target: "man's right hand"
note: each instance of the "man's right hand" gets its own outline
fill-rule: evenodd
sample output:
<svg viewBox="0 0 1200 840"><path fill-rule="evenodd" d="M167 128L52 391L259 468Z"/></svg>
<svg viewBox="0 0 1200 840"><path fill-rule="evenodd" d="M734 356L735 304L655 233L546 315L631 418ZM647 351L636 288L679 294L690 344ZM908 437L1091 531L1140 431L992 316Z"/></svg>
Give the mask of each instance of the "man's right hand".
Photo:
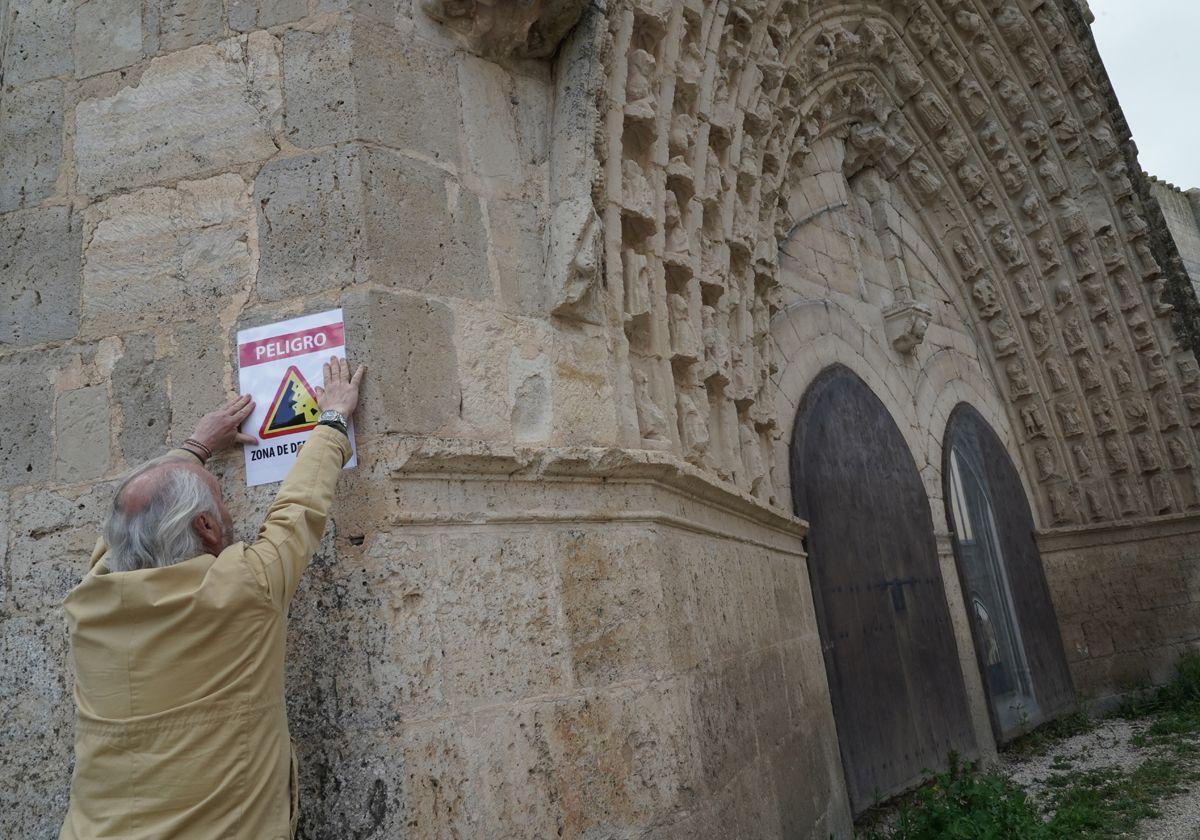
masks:
<svg viewBox="0 0 1200 840"><path fill-rule="evenodd" d="M324 364L324 387L315 388L320 410L336 410L347 418L351 418L358 404L360 383L367 368L361 364L351 377L349 366L344 359L333 357Z"/></svg>

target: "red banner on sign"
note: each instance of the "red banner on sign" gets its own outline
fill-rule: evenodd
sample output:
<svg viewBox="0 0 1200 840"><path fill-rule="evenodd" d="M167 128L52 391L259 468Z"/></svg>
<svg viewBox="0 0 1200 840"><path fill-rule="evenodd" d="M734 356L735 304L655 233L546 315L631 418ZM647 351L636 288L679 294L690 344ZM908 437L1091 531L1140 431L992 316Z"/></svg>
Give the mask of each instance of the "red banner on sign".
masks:
<svg viewBox="0 0 1200 840"><path fill-rule="evenodd" d="M246 343L239 346L239 365L245 367L311 353L331 350L345 345L343 322L331 324Z"/></svg>

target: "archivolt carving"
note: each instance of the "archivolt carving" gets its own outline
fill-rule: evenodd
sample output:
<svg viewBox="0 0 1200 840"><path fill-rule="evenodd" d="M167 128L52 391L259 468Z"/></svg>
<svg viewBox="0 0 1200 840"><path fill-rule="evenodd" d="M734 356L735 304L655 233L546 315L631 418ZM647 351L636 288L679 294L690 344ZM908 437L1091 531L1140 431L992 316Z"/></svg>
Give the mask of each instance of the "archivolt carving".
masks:
<svg viewBox="0 0 1200 840"><path fill-rule="evenodd" d="M1053 0L884 0L823 4L797 0L658 3L638 0L613 11L605 226L609 301L628 346L630 398L637 404L635 437L643 447L674 448L689 460L773 502L776 468L771 455L780 424L766 390L775 370L768 330L778 307L777 254L795 222L788 200L820 140L836 136L845 148L844 175L873 171L927 214L930 230L945 231L942 259L958 273L981 343L1005 391L1029 475L1037 478L1044 520L1062 525L1200 507L1193 429L1200 425L1200 368L1173 335L1143 214L1106 107L1063 9ZM888 338L898 353L910 352L921 342L930 312L893 270L895 301L887 310Z"/></svg>

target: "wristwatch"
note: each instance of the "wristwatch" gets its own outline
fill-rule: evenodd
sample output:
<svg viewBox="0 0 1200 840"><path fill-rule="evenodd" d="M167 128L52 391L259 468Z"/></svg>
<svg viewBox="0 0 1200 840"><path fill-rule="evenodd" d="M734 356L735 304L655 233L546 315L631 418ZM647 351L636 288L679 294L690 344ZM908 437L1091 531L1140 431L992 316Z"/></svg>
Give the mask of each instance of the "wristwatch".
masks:
<svg viewBox="0 0 1200 840"><path fill-rule="evenodd" d="M348 434L348 423L346 417L336 410L330 409L320 412L318 419L318 425L327 425L336 428L344 434Z"/></svg>

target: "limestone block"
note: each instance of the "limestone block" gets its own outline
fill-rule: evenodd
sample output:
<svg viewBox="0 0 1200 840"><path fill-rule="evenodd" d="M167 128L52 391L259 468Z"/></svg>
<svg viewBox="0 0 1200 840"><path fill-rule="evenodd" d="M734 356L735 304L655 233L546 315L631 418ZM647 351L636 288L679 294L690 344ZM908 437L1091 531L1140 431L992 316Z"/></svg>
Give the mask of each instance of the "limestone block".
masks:
<svg viewBox="0 0 1200 840"><path fill-rule="evenodd" d="M223 26L224 4L219 0L161 0L158 15L158 31L159 49L164 52L170 52L217 41L224 35Z"/></svg>
<svg viewBox="0 0 1200 840"><path fill-rule="evenodd" d="M515 199L488 199L488 244L496 262L500 301L506 310L531 315L543 314L551 308L550 295L544 288L546 251L540 232L545 228L539 203Z"/></svg>
<svg viewBox="0 0 1200 840"><path fill-rule="evenodd" d="M228 11L230 28L235 31L243 32L276 26L303 18L307 13L308 0L231 0Z"/></svg>
<svg viewBox="0 0 1200 840"><path fill-rule="evenodd" d="M548 756L548 734L549 716L536 706L524 704L485 711L475 717L475 731L465 740L471 755L471 817L475 824L474 836L496 836L512 832L511 826L521 826L521 832L531 837L579 836L565 828L561 805L564 789Z"/></svg>
<svg viewBox="0 0 1200 840"><path fill-rule="evenodd" d="M39 483L48 480L51 460L51 427L54 405L53 383L47 375L54 356L41 351L13 353L4 357L5 375L0 380L0 427L8 431L0 437L0 486L8 486Z"/></svg>
<svg viewBox="0 0 1200 840"><path fill-rule="evenodd" d="M9 587L7 569L9 534L9 493L0 491L0 611L7 610L8 591Z"/></svg>
<svg viewBox="0 0 1200 840"><path fill-rule="evenodd" d="M702 674L696 678L692 691L692 716L695 722L697 743L704 782L712 789L719 789L748 763L755 750L751 718L743 712L750 704L750 689L741 663L727 661L716 672Z"/></svg>
<svg viewBox="0 0 1200 840"><path fill-rule="evenodd" d="M566 646L559 627L560 599L548 544L537 530L508 534L482 533L464 535L450 534L443 539L444 590L438 604L438 619L443 638L445 691L450 702L478 704L535 696L570 687L571 677Z"/></svg>
<svg viewBox="0 0 1200 840"><path fill-rule="evenodd" d="M440 169L387 150L364 147L362 157L365 204L366 253L370 263L370 280L401 288L433 294L484 300L492 297L482 205L477 197Z"/></svg>
<svg viewBox="0 0 1200 840"><path fill-rule="evenodd" d="M112 375L112 396L121 413L121 422L118 442L120 453L126 464L132 466L159 454L164 450L171 414L167 393L167 361L156 359L154 336L129 336L124 341L124 352L114 367ZM220 400L216 400L202 411L212 410ZM190 418L193 424L198 420L199 414Z"/></svg>
<svg viewBox="0 0 1200 840"><path fill-rule="evenodd" d="M152 60L137 86L123 88L112 96L82 101L76 108L75 156L80 191L95 196L114 190L206 174L244 163L265 159L278 151L274 138L281 126L280 65L275 37L261 31L245 36L178 52Z"/></svg>
<svg viewBox="0 0 1200 840"><path fill-rule="evenodd" d="M0 721L0 738L6 746L0 762L10 780L0 792L0 837L47 837L56 816L65 813L69 789L73 725L72 677L68 661L65 623L56 615L6 615L0 622L0 654L3 658L5 678L0 681L0 701L6 710Z"/></svg>
<svg viewBox="0 0 1200 840"><path fill-rule="evenodd" d="M79 317L81 228L79 217L63 206L22 211L0 216L0 298L5 304L0 310L0 344L25 345L70 338L77 332Z"/></svg>
<svg viewBox="0 0 1200 840"><path fill-rule="evenodd" d="M168 414L170 425L170 440L179 443L192 432L197 421L202 415L219 404L230 395L225 379L226 367L233 356L227 348L220 325L214 320L202 320L197 322L178 325L172 331L173 347L167 358L167 377L170 399Z"/></svg>
<svg viewBox="0 0 1200 840"><path fill-rule="evenodd" d="M90 334L105 335L208 315L228 302L228 296L249 286L253 266L247 242L253 217L246 185L238 175L224 175L202 181L180 182L176 189L153 187L114 197L87 208L84 218L87 244L83 258L83 329Z"/></svg>
<svg viewBox="0 0 1200 840"><path fill-rule="evenodd" d="M0 68L5 87L53 76L67 75L72 71L71 36L73 4L62 0L10 0L0 10L5 12L6 36L3 40L3 54Z"/></svg>
<svg viewBox="0 0 1200 840"><path fill-rule="evenodd" d="M140 60L143 54L142 33L142 0L90 0L76 10L73 38L75 73L80 78L125 67Z"/></svg>
<svg viewBox="0 0 1200 840"><path fill-rule="evenodd" d="M508 379L511 426L513 439L518 443L534 443L547 441L551 435L553 413L550 364L547 356L539 353L534 359L526 359L515 347L508 359Z"/></svg>
<svg viewBox="0 0 1200 840"><path fill-rule="evenodd" d="M7 90L0 99L0 213L35 204L54 193L62 152L63 104L63 84L56 79L48 79Z"/></svg>
<svg viewBox="0 0 1200 840"><path fill-rule="evenodd" d="M111 420L106 389L99 385L67 391L59 397L56 404L56 449L55 478L61 482L74 483L98 477L107 470L109 463Z"/></svg>
<svg viewBox="0 0 1200 840"><path fill-rule="evenodd" d="M577 697L545 708L544 720L555 783L563 795L560 803L566 837L636 836L641 826L663 823L673 814L699 804L700 780L694 763L687 695L681 683L672 681L662 685L625 691L618 688L596 695Z"/></svg>
<svg viewBox="0 0 1200 840"><path fill-rule="evenodd" d="M496 63L466 55L458 64L458 78L462 101L462 125L466 147L466 173L479 179L490 195L509 193L520 188L523 170L513 106L519 107L520 100L516 97L511 76Z"/></svg>
<svg viewBox="0 0 1200 840"><path fill-rule="evenodd" d="M478 802L472 787L471 766L475 761L464 739L474 724L469 718L405 722L400 739L406 778L403 786L404 810L409 820L405 834L415 840L431 840L435 838L480 836Z"/></svg>
<svg viewBox="0 0 1200 840"><path fill-rule="evenodd" d="M563 611L571 647L571 658L577 682L585 686L602 686L614 682L650 677L670 667L665 613L657 566L662 536L651 530L604 530L593 534L574 530L553 535L553 556L556 560L562 587Z"/></svg>
<svg viewBox="0 0 1200 840"><path fill-rule="evenodd" d="M279 300L349 285L365 279L366 263L361 258L363 196L358 148L354 146L272 161L262 169L254 185L258 216L260 258L257 282L258 295L266 301Z"/></svg>
<svg viewBox="0 0 1200 840"><path fill-rule="evenodd" d="M290 31L282 39L286 104L286 136L291 143L306 148L353 140L363 140L414 152L456 168L458 164L458 139L461 129L458 86L451 54L372 22L355 20L319 33Z"/></svg>
<svg viewBox="0 0 1200 840"><path fill-rule="evenodd" d="M364 388L355 421L356 427L366 433L400 433L434 435L457 418L460 401L458 366L454 344L454 313L442 303L413 296L371 290L347 295L343 300L351 356L369 362L372 383Z"/></svg>
<svg viewBox="0 0 1200 840"><path fill-rule="evenodd" d="M41 615L51 615L58 611L62 600L87 570L87 561L99 535L111 501L116 481L86 483L77 488L59 491L37 490L23 493L13 492L9 508L13 529L8 566L12 603L15 609Z"/></svg>

